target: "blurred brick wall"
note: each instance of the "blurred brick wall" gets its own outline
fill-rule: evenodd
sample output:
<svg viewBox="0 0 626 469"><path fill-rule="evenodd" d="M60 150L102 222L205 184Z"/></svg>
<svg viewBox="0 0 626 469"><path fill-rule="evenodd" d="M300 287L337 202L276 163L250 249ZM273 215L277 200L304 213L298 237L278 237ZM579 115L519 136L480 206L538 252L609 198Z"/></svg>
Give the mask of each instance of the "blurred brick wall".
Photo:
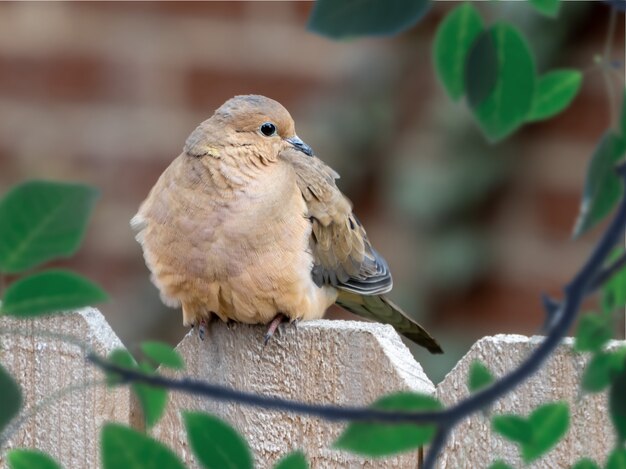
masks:
<svg viewBox="0 0 626 469"><path fill-rule="evenodd" d="M446 152L463 152L463 147L446 147L447 129L458 121L475 132L464 108L449 102L434 78L429 51L435 27L451 5L438 3L423 24L400 38L334 42L305 31L311 2L186 2L118 3L0 3L0 183L2 190L22 180L35 177L85 181L102 189L102 197L87 235L86 244L76 259L58 263L72 266L103 284L112 294L112 302L101 307L120 336L130 343L156 334L173 340L183 334L179 313L161 306L127 222L163 169L180 151L186 136L220 104L235 94L261 93L284 103L296 119L299 134L342 174L341 187L351 197L374 242L390 261L399 297L407 309L419 308L410 295L416 278L425 273L419 260L424 253L413 224L385 201L387 184L381 179L392 157L401 150L362 143L380 130L377 124L356 133L349 122L374 120L375 112L364 103L385 99L394 113L387 142L406 142L421 159L445 157ZM427 303L433 313L423 319L451 350L451 363L475 337L494 332L535 332L542 319L538 295L545 290L555 292L582 262L593 243L590 239L569 243L569 236L577 211L586 165L598 137L607 124L607 108L602 79L597 72L586 74L583 91L569 111L548 123L534 124L494 150L508 163L507 177L479 206L466 215L483 228L490 252L484 272L462 289L434 292ZM556 66L590 67L593 55L602 51L608 9L596 4L565 34ZM620 17L615 57L624 57L624 16Z"/></svg>

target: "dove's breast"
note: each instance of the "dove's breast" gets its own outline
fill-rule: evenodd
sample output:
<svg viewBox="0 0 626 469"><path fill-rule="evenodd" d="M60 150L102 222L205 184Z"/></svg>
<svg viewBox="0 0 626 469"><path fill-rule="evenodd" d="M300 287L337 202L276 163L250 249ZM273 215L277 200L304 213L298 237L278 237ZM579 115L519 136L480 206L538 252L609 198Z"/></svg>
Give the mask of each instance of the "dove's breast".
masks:
<svg viewBox="0 0 626 469"><path fill-rule="evenodd" d="M232 187L222 187L224 180L214 181L198 167L189 172L188 164L198 164L186 156L180 156L163 174L134 219L134 225L140 229L138 239L142 245L146 262L165 302L171 305L182 304L185 324L192 324L213 312L224 320L228 319L248 323L267 323L279 312L291 318L312 319L322 317L325 311L336 299L336 290L331 287L316 287L311 276L313 260L309 247L311 224L306 215L306 205L297 186L292 168L279 162L268 165Z"/></svg>

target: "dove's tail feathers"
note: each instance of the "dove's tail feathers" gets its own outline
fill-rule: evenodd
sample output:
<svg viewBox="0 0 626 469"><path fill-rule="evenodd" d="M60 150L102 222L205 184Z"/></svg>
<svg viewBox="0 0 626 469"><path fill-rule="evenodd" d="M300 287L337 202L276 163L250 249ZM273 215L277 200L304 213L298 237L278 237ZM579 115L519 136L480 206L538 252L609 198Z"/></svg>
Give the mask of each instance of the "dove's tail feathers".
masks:
<svg viewBox="0 0 626 469"><path fill-rule="evenodd" d="M393 303L382 295L376 295L368 296L340 290L336 303L340 306L358 315L374 321L381 322L392 325L396 331L419 345L424 347L434 354L444 353L442 349L435 339L421 326L411 318Z"/></svg>

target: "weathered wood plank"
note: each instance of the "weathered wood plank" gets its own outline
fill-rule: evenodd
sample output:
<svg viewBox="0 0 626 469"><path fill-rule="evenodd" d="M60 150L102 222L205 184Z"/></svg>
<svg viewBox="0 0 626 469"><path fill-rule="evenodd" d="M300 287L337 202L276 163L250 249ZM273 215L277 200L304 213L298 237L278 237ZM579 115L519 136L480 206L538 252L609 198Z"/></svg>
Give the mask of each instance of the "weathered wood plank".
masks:
<svg viewBox="0 0 626 469"><path fill-rule="evenodd" d="M130 394L128 388L107 389L105 385L86 385L104 379L103 373L85 361L85 355L80 348L50 334L75 337L96 352L104 355L122 344L99 311L91 307L80 311L31 320L18 320L7 317L0 317L0 330L17 332L1 335L0 340L0 361L22 386L26 412L34 406L46 403L23 423L7 442L6 448L24 447L35 448L47 452L66 468L95 468L100 466L99 446L100 428L105 421L112 420L129 424L131 417ZM78 387L74 391L55 397L56 392L69 387ZM2 452L0 456L0 466L6 467ZM42 337L38 331L48 334Z"/></svg>
<svg viewBox="0 0 626 469"><path fill-rule="evenodd" d="M381 395L401 390L410 390L433 394L434 387L391 326L361 322L321 320L286 326L283 336L274 337L265 349L262 344L264 327L237 324L230 328L221 322L212 323L206 338L202 342L192 330L179 345L178 349L185 359L188 368L182 374L248 391L274 395L314 403L332 403L358 405L370 403ZM303 448L314 468L390 468L417 468L417 451L392 458L367 461L329 448L344 426L322 421L318 419L217 402L182 394L171 394L166 416L153 430L153 434L178 452L190 467L196 467L180 419L180 411L185 409L206 411L226 419L245 435L252 448L258 467L265 468L290 451Z"/></svg>
<svg viewBox="0 0 626 469"><path fill-rule="evenodd" d="M494 404L491 414L513 413L527 415L538 405L562 399L570 404L571 426L565 438L541 460L523 467L516 446L492 432L489 419L479 413L465 420L453 432L439 459L439 468L486 467L496 459L502 459L515 467L542 468L566 468L582 457L591 457L602 464L615 442L606 403L606 393L590 395L581 393L579 384L588 356L573 351L573 339L566 339L557 349L546 365L534 376L511 393ZM479 340L437 387L437 397L448 406L469 393L466 386L469 367L474 359L480 360L498 377L518 366L543 338L514 335L497 335Z"/></svg>

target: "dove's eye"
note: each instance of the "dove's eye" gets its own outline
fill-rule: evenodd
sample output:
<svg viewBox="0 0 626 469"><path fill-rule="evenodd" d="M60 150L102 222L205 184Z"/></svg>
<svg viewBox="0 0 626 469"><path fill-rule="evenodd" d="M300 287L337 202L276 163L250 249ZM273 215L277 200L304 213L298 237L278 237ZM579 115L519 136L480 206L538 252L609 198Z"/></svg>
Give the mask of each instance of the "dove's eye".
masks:
<svg viewBox="0 0 626 469"><path fill-rule="evenodd" d="M268 122L261 124L260 130L262 134L268 137L271 136L275 135L276 131L276 127L273 123L269 122Z"/></svg>

